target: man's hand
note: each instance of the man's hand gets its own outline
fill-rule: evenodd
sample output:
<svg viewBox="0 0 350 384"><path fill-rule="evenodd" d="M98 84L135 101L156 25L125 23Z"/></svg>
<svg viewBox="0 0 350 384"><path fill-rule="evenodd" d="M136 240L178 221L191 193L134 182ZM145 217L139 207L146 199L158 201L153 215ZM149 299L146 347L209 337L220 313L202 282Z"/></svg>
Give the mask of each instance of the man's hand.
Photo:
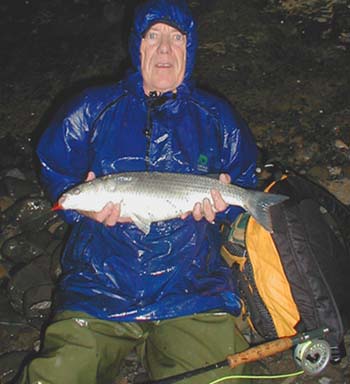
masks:
<svg viewBox="0 0 350 384"><path fill-rule="evenodd" d="M112 202L108 202L102 210L98 212L88 211L77 211L86 216L107 226L113 226L117 223L128 223L132 222L131 218L127 217L120 217L120 211L121 209L120 204L113 204ZM89 171L87 177L85 181L90 181L96 178L94 172Z"/></svg>
<svg viewBox="0 0 350 384"><path fill-rule="evenodd" d="M193 216L196 221L200 221L203 217L210 223L214 222L217 212L221 212L225 210L228 206L228 205L223 199L219 191L214 189L211 192L211 196L215 206L212 206L210 201L207 197L201 202L197 202L194 206L192 212L188 212L187 212L180 216L184 220L188 215L192 213ZM219 179L222 183L229 184L231 180L230 176L227 174L220 174Z"/></svg>

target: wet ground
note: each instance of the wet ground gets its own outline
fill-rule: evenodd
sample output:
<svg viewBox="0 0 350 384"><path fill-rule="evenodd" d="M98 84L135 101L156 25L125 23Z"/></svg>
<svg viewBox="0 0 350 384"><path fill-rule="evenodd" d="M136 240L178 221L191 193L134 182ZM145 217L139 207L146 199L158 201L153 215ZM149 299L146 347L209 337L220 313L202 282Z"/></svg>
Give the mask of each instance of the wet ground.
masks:
<svg viewBox="0 0 350 384"><path fill-rule="evenodd" d="M23 359L40 345L40 332L50 310L52 289L60 272L59 257L67 228L52 212L37 182L36 163L31 151L51 114L62 101L87 85L118 79L128 65L126 41L130 17L135 1L109 0L59 0L2 1L0 5L0 77L1 81L0 128L0 201L1 223L0 246L0 383L8 383ZM236 107L250 126L261 149L261 162L275 160L308 176L325 186L345 204L350 205L350 78L348 69L350 61L350 2L343 0L293 0L269 1L195 0L189 2L198 21L200 40L195 77L200 86L226 96ZM350 383L349 357L337 366L330 365L321 376L288 378L272 381L278 383L304 383L337 384ZM265 374L290 372L296 369L289 353L256 366L256 371ZM140 366L131 355L124 369L130 382L140 380ZM349 334L346 339L348 350L350 345Z"/></svg>

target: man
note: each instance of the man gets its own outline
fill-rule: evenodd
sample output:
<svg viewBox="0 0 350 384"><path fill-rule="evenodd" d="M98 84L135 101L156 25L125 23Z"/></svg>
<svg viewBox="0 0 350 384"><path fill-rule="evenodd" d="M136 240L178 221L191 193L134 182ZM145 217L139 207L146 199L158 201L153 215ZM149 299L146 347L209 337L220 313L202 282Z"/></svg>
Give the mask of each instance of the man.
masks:
<svg viewBox="0 0 350 384"><path fill-rule="evenodd" d="M240 308L229 269L220 258L218 222L226 217L232 219L239 213L237 208L227 206L217 191L212 191L213 207L208 199L195 205L192 212L177 219L152 224L150 234L144 235L122 212L120 206L110 203L99 213L68 211L63 213L67 221L74 225L62 259L63 272L56 297L53 319L46 332L42 350L38 357L25 367L21 383L89 384L96 383L111 383L119 373L123 359L133 348L137 349L152 379L159 379L223 360L228 355L246 348L247 344L235 329L233 315L239 314ZM250 187L255 185L255 165L256 149L249 130L224 101L195 88L190 79L193 70L197 40L195 24L184 0L151 0L138 8L130 40L130 51L134 68L119 84L89 89L61 108L40 141L38 155L42 164L42 180L51 198L55 200L66 190L84 180L111 173L135 171L219 174L222 181ZM180 383L206 383L224 375L240 372L220 369L185 380Z"/></svg>

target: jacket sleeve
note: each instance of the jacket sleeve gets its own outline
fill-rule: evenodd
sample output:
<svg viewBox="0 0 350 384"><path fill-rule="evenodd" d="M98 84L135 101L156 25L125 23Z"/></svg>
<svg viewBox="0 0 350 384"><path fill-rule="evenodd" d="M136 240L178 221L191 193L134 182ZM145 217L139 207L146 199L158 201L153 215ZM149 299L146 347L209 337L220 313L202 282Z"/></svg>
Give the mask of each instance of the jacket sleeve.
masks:
<svg viewBox="0 0 350 384"><path fill-rule="evenodd" d="M48 127L40 139L37 149L37 153L41 166L40 178L45 191L52 201L56 201L63 192L75 185L85 180L89 167L89 161L90 121L91 119L86 99L83 95L65 105L56 113ZM68 210L59 212L68 223L78 222L84 217L76 211Z"/></svg>
<svg viewBox="0 0 350 384"><path fill-rule="evenodd" d="M255 188L257 183L256 173L257 148L252 134L248 126L229 104L224 103L220 109L219 116L219 123L222 136L222 172L227 173L231 176L231 183L237 185L247 188ZM231 206L224 212L217 215L217 220L227 220L231 222L243 211L241 208Z"/></svg>

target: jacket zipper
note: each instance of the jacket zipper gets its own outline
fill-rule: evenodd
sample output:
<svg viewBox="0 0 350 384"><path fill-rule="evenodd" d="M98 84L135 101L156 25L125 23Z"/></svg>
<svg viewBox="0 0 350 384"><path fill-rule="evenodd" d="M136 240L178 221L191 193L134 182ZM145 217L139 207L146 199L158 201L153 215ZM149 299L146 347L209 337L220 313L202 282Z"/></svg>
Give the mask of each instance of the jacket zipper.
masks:
<svg viewBox="0 0 350 384"><path fill-rule="evenodd" d="M153 128L152 113L157 106L161 105L163 101L160 95L159 97L156 91L151 91L148 98L147 99L147 118L146 127L144 130L144 134L146 138L146 150L145 159L146 167L146 171L149 171L150 165L150 151L152 132Z"/></svg>
<svg viewBox="0 0 350 384"><path fill-rule="evenodd" d="M152 128L152 118L151 114L152 110L152 99L154 96L152 91L150 95L150 98L147 99L147 116L146 127L144 130L144 134L146 138L146 151L145 155L146 171L149 171L150 163L150 147Z"/></svg>

